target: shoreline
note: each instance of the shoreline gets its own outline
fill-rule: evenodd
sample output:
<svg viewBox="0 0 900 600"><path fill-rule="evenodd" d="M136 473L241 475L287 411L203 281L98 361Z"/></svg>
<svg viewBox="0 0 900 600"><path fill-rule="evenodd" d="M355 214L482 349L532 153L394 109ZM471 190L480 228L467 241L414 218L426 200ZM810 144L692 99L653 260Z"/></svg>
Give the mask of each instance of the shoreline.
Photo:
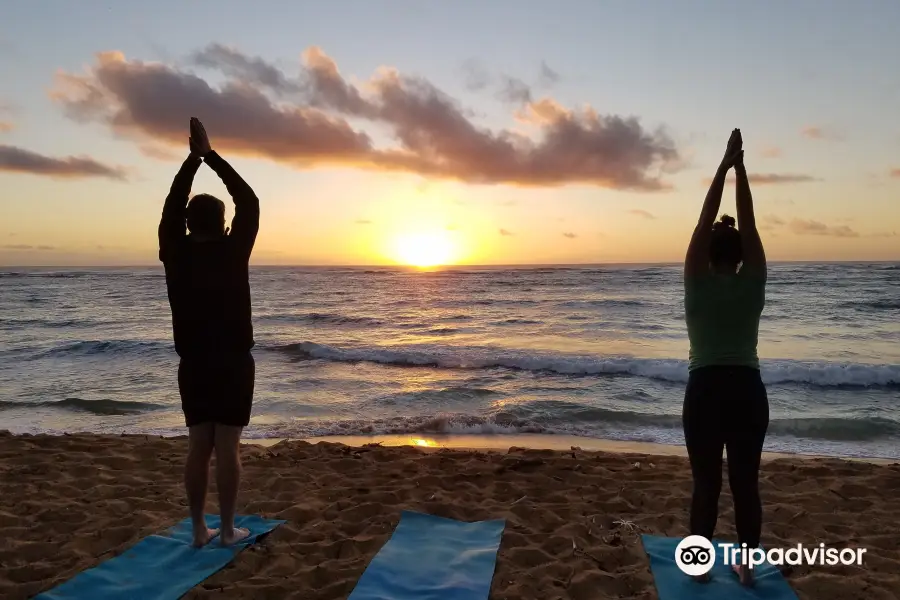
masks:
<svg viewBox="0 0 900 600"><path fill-rule="evenodd" d="M411 446L424 450L455 450L485 452L507 452L512 448L522 448L532 450L568 451L575 448L585 452L594 452L651 456L673 456L687 458L685 446L649 442L623 441L566 435L530 434L438 434L434 435L388 434L384 435L354 435L301 438L245 438L241 440L243 444L270 447L282 442L302 441L314 444L321 442L342 444L351 447L361 447L373 444L389 447ZM763 452L763 460L790 459L810 460L819 459L842 460L887 465L900 464L900 459L876 457L854 457L793 453Z"/></svg>

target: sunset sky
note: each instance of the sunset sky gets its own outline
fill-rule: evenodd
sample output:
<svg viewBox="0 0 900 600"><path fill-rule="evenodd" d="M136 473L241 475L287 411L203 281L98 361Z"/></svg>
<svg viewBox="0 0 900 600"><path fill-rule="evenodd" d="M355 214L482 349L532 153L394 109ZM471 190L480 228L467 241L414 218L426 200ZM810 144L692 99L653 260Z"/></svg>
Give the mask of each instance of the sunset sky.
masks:
<svg viewBox="0 0 900 600"><path fill-rule="evenodd" d="M680 261L732 127L741 127L758 219L770 260L900 260L900 37L900 2L817 0L736 2L682 1L439 2L338 0L323 2L158 1L153 3L33 1L5 3L0 12L0 265L136 265L156 262L156 228L171 179L186 154L189 116L203 120L215 149L243 175L261 200L262 218L253 264L369 265L414 262L424 253L455 264L524 264ZM208 167L202 167L192 191L217 194L232 209L227 192ZM734 214L734 187L728 186L722 210Z"/></svg>

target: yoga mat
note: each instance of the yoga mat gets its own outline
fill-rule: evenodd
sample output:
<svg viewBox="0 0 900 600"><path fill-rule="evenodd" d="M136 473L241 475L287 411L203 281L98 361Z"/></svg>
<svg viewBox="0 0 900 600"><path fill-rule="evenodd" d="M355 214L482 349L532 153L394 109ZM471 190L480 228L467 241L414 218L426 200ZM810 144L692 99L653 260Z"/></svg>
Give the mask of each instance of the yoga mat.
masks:
<svg viewBox="0 0 900 600"><path fill-rule="evenodd" d="M164 533L147 536L125 552L79 574L55 588L36 596L34 600L176 600L207 578L227 565L237 554L286 521L265 519L254 515L236 517L236 526L250 529L250 537L230 547L222 547L216 538L202 548L192 548L192 528L190 519L185 519ZM207 525L212 528L219 528L219 516L207 515Z"/></svg>
<svg viewBox="0 0 900 600"><path fill-rule="evenodd" d="M717 552L716 561L709 575L712 580L707 583L696 582L680 570L675 561L675 549L682 538L671 538L649 535L642 535L643 546L650 559L650 564L659 598L659 600L690 600L694 599L723 600L799 600L777 567L767 563L754 568L755 585L751 588L743 587L729 565L724 564L724 550L718 546L720 540L713 540Z"/></svg>
<svg viewBox="0 0 900 600"><path fill-rule="evenodd" d="M403 511L398 525L390 538L373 559L347 600L487 600L489 594L501 537L506 523L503 519L470 523L407 511Z"/></svg>

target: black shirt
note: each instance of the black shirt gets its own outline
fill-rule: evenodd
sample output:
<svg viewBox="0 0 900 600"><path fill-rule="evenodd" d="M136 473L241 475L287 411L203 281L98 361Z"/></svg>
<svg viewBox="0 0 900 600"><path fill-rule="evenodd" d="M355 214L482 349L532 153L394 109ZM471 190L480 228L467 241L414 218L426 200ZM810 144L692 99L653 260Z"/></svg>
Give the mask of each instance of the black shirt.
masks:
<svg viewBox="0 0 900 600"><path fill-rule="evenodd" d="M235 203L235 213L230 233L216 240L198 241L186 233L185 213L193 178L203 160L191 156L184 162L174 180L166 200L159 228L159 258L164 265L169 302L171 307L175 348L179 356L184 358L249 352L254 347L248 265L259 227L259 202L253 191L225 160L212 151L204 159L225 184Z"/></svg>

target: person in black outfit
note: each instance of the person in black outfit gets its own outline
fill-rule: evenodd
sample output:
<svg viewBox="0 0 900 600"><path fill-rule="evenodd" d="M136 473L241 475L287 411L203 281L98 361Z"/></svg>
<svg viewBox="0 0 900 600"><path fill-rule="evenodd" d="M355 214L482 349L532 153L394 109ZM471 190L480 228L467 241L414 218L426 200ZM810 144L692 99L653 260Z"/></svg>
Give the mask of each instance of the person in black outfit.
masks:
<svg viewBox="0 0 900 600"><path fill-rule="evenodd" d="M218 535L223 546L233 544L247 537L249 531L233 526L241 470L239 447L242 430L249 423L255 380L255 363L250 350L254 347L248 265L259 227L259 201L251 188L224 159L212 150L204 127L195 117L190 122L190 153L175 177L165 203L159 229L159 257L164 266L168 295L172 316L175 349L180 358L178 381L182 407L189 433L189 450L184 477L193 526L193 544L199 548ZM230 232L225 226L225 204L220 200L208 194L199 194L188 200L194 177L203 161L213 169L226 186L236 206ZM216 472L222 529L208 529L204 515L212 451L216 453Z"/></svg>

